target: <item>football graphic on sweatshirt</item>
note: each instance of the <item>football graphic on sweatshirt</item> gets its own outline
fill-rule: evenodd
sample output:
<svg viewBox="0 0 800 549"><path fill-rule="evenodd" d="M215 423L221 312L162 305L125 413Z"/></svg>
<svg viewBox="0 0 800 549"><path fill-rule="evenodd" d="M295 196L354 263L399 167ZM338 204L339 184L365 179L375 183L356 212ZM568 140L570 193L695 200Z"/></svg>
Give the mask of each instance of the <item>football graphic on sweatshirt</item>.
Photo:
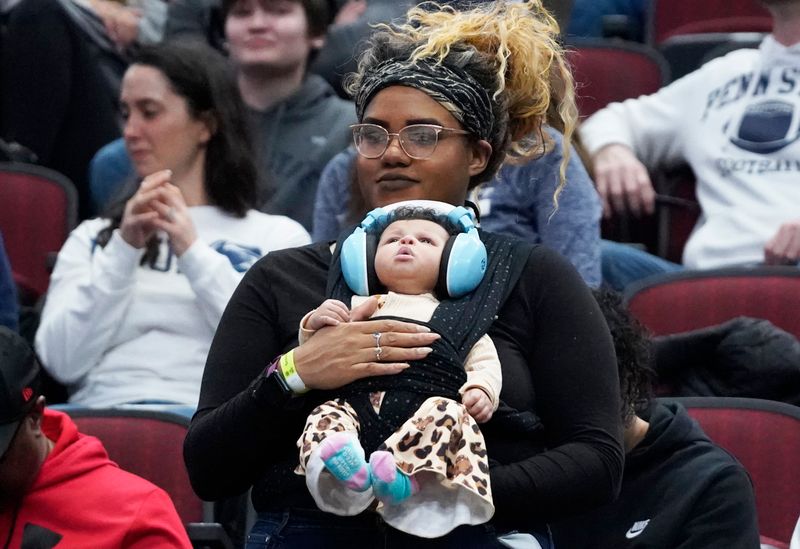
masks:
<svg viewBox="0 0 800 549"><path fill-rule="evenodd" d="M781 100L774 99L752 104L746 107L739 123L734 128L734 133L730 138L731 143L744 150L758 154L768 154L782 149L797 140L800 136L800 129L797 124L800 118L794 104Z"/></svg>

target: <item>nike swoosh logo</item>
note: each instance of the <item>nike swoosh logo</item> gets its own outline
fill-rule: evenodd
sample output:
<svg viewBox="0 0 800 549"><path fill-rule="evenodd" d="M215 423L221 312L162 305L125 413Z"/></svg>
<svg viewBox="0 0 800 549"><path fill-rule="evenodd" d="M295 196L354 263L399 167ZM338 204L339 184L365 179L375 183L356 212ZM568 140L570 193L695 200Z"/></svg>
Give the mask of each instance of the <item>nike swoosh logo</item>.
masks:
<svg viewBox="0 0 800 549"><path fill-rule="evenodd" d="M636 537L642 533L645 529L649 522L649 518L648 520L635 523L626 533L625 536L628 539L632 539Z"/></svg>

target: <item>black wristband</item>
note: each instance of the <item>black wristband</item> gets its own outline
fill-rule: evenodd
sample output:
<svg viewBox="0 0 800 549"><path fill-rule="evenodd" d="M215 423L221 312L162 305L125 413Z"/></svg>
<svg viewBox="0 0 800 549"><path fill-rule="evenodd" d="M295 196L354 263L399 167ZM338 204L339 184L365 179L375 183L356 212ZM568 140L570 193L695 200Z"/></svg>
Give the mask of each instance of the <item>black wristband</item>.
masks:
<svg viewBox="0 0 800 549"><path fill-rule="evenodd" d="M294 394L283 379L278 370L273 369L271 372L268 370L260 376L253 388L252 394L255 399L268 406L278 408L283 408L290 402L295 395Z"/></svg>

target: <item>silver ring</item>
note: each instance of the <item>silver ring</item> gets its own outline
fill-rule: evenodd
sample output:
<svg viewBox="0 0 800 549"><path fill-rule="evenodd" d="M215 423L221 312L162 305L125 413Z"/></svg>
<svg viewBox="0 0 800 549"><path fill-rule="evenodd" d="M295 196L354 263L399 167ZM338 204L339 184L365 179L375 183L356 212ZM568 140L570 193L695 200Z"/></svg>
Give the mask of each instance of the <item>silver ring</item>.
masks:
<svg viewBox="0 0 800 549"><path fill-rule="evenodd" d="M382 334L379 332L375 332L372 334L375 340L375 346L376 348L380 348L380 341Z"/></svg>
<svg viewBox="0 0 800 549"><path fill-rule="evenodd" d="M379 346L378 345L375 349L376 361L380 361L382 352L382 348Z"/></svg>
<svg viewBox="0 0 800 549"><path fill-rule="evenodd" d="M166 217L168 221L173 222L175 221L175 211L176 211L174 207L170 207L165 217Z"/></svg>

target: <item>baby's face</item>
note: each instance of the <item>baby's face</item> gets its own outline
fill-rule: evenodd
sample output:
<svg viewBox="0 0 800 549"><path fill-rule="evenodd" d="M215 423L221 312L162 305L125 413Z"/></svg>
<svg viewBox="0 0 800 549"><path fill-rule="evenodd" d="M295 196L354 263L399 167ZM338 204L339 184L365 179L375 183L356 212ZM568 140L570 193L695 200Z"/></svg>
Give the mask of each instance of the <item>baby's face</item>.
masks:
<svg viewBox="0 0 800 549"><path fill-rule="evenodd" d="M404 294L416 295L433 291L436 285L442 253L449 236L448 232L441 226L433 221L412 219L393 222L384 231L379 240L375 258L375 267L378 278L389 290Z"/></svg>

